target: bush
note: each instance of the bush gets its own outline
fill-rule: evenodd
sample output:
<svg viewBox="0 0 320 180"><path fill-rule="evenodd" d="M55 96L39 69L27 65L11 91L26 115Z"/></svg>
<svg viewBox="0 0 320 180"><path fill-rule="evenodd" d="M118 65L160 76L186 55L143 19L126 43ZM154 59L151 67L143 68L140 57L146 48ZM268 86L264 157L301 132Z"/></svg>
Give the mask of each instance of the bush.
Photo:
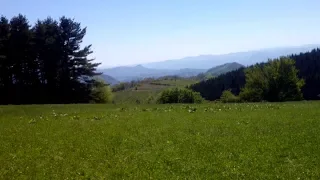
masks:
<svg viewBox="0 0 320 180"><path fill-rule="evenodd" d="M224 103L231 103L240 102L240 98L236 96L229 90L225 90L224 92L223 90L221 97L220 96L220 101Z"/></svg>
<svg viewBox="0 0 320 180"><path fill-rule="evenodd" d="M193 91L188 89L183 89L176 88L172 89L164 90L164 91L160 93L159 97L157 99L157 103L163 104L174 103L199 103L203 102L203 98L201 97L200 93L196 92Z"/></svg>
<svg viewBox="0 0 320 180"><path fill-rule="evenodd" d="M247 88L243 88L240 93L239 96L241 100L241 101L246 102L262 102L263 100L264 95L262 94L264 94L264 90L260 88L261 89L257 88L253 89Z"/></svg>
<svg viewBox="0 0 320 180"><path fill-rule="evenodd" d="M147 103L149 104L154 103L154 98L151 94L147 99Z"/></svg>
<svg viewBox="0 0 320 180"><path fill-rule="evenodd" d="M113 97L111 88L106 84L105 84L103 80L99 79L97 79L96 78L95 83L91 91L91 102L96 103L107 103L112 102L112 99Z"/></svg>

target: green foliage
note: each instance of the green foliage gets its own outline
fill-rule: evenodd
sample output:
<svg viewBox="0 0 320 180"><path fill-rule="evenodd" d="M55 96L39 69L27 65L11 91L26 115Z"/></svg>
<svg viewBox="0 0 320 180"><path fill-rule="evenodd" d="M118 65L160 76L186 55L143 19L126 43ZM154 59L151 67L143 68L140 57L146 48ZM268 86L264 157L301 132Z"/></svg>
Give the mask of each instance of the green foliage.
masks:
<svg viewBox="0 0 320 180"><path fill-rule="evenodd" d="M298 71L295 66L295 61L291 59L284 57L279 58L281 59L277 59L273 61L272 61L265 66L265 68L268 74L268 81L269 86L267 94L265 99L269 101L289 101L302 100L303 96L301 90L305 83L303 79L298 78Z"/></svg>
<svg viewBox="0 0 320 180"><path fill-rule="evenodd" d="M268 83L267 74L265 70L264 66L258 65L256 65L252 67L245 70L246 79L246 83L245 87L241 90L240 96L241 100L251 102L259 102L263 100L266 92L268 89Z"/></svg>
<svg viewBox="0 0 320 180"><path fill-rule="evenodd" d="M299 78L298 77L298 71L295 67L294 60L290 59L286 57L281 57L280 59L276 59L272 61L269 61L266 65L262 66L257 65L245 71L246 75L246 84L241 93L240 94L241 99L245 101L258 102L263 100L270 101L290 101L301 100L303 99L301 89L304 84L304 80Z"/></svg>
<svg viewBox="0 0 320 180"><path fill-rule="evenodd" d="M133 88L135 88L136 91L137 89L137 87L139 83L139 81L132 81L130 82L122 82L112 87L112 91L115 92L121 91Z"/></svg>
<svg viewBox="0 0 320 180"><path fill-rule="evenodd" d="M225 92L224 90L220 98L220 101L226 103L231 103L240 102L240 98L236 96L229 90L225 90Z"/></svg>
<svg viewBox="0 0 320 180"><path fill-rule="evenodd" d="M106 84L105 85L104 80L100 79L95 79L95 83L91 91L91 99L93 103L108 103L112 102L113 95L112 94L111 88Z"/></svg>
<svg viewBox="0 0 320 180"><path fill-rule="evenodd" d="M155 100L154 96L150 95L149 96L147 99L147 104L150 104L154 102Z"/></svg>
<svg viewBox="0 0 320 180"><path fill-rule="evenodd" d="M301 89L302 94L304 99L309 100L320 100L320 96L318 96L320 91L320 49L319 48L311 50L310 52L299 53L295 55L288 55L289 58L294 60L296 69L298 70L298 77L305 80L305 85ZM241 68L237 70L221 75L215 78L209 79L205 81L202 81L189 87L193 90L201 93L204 98L211 101L219 99L223 91L230 89L233 94L238 95L241 90L246 85L245 69L254 68L254 66L251 66L247 68ZM258 92L256 88L254 92L252 90L246 89L246 91L241 93L241 96L244 96L251 101L260 101L261 97L261 90ZM280 97L275 96L280 99L286 99L285 95L279 95ZM257 66L264 66L268 63L262 63ZM287 98L290 99L299 99L299 96L294 98ZM300 94L296 88L296 94ZM251 95L255 96L252 98L249 96ZM301 83L297 86L301 86L302 81Z"/></svg>
<svg viewBox="0 0 320 180"><path fill-rule="evenodd" d="M208 100L216 100L220 98L224 90L229 90L234 94L238 95L240 91L241 85L245 83L245 75L243 69L245 68L240 68L240 69L212 78L209 79L192 85L190 87L192 90L200 93L202 97Z"/></svg>
<svg viewBox="0 0 320 180"><path fill-rule="evenodd" d="M200 94L191 90L187 89L174 88L172 89L168 89L161 92L157 100L157 103L163 104L174 103L201 103L203 100Z"/></svg>

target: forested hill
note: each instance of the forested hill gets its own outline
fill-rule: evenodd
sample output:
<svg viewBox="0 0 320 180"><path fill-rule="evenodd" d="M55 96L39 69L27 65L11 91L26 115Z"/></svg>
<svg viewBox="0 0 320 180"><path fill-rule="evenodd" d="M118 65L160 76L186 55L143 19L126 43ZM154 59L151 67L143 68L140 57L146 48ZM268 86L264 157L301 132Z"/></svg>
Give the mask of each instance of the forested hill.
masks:
<svg viewBox="0 0 320 180"><path fill-rule="evenodd" d="M305 79L305 84L302 89L304 99L309 100L313 100L320 99L319 95L320 93L320 49L318 48L309 52L292 55L288 56L294 60L295 60L295 65L299 72L299 77ZM240 68L240 69L226 73L215 78L212 78L208 80L200 82L191 86L194 91L200 92L203 97L208 100L214 100L219 99L221 95L224 90L231 90L234 94L238 95L241 89L245 84L245 74L244 72L245 68ZM261 64L262 66L265 64Z"/></svg>
<svg viewBox="0 0 320 180"><path fill-rule="evenodd" d="M218 75L226 73L231 71L236 70L242 67L244 67L243 65L236 62L231 62L233 63L226 63L222 65L217 66L210 69L205 73L212 76L218 76Z"/></svg>
<svg viewBox="0 0 320 180"><path fill-rule="evenodd" d="M118 81L118 80L111 76L104 74L102 74L99 76L98 77L102 78L105 82L106 83L111 85L115 85L121 82Z"/></svg>

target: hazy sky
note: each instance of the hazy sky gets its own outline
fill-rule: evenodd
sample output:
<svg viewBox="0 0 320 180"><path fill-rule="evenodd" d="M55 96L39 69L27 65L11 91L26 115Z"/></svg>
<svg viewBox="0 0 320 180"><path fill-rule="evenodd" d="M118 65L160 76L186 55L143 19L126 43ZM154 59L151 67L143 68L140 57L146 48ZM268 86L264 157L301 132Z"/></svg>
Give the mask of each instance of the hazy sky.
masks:
<svg viewBox="0 0 320 180"><path fill-rule="evenodd" d="M1 8L0 14L4 15L9 18L20 13L25 14L31 23L49 16L57 18L63 15L74 18L88 28L84 43L93 45L94 57L105 66L124 65L180 58L187 56L194 56L202 54L219 54L272 47L320 43L320 0L199 0L49 0L0 0Z"/></svg>

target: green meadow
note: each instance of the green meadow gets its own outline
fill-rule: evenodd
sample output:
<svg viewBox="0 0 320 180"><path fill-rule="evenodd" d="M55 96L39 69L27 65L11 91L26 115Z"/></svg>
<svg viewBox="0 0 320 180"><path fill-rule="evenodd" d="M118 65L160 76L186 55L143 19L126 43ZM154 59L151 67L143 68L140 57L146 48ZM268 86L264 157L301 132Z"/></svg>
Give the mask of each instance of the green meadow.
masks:
<svg viewBox="0 0 320 180"><path fill-rule="evenodd" d="M0 106L0 179L320 179L320 102L305 102L273 103L227 104L213 103L197 105L112 105L39 105L17 106Z"/></svg>

